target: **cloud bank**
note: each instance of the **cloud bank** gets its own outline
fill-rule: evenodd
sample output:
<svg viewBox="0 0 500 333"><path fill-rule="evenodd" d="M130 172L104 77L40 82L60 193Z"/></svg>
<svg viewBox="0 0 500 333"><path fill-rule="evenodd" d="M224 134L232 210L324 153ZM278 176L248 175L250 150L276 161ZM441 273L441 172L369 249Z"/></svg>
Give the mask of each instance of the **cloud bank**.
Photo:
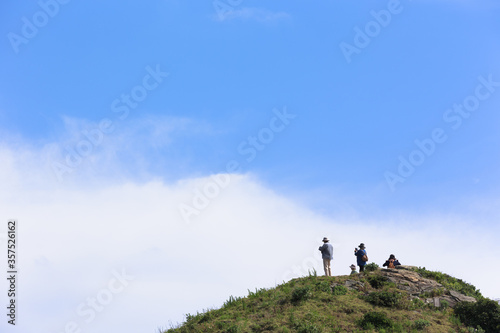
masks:
<svg viewBox="0 0 500 333"><path fill-rule="evenodd" d="M370 260L381 264L392 252L405 264L422 266L454 275L476 285L488 297L499 297L500 289L489 277L500 273L500 269L488 266L489 274L485 275L482 269L469 269L470 264L478 268L477 261L492 262L499 248L494 237L499 231L473 229L474 221L440 216L406 216L397 223L382 219L362 220L351 215L322 216L299 202L273 191L251 174L218 175L231 180L211 201L209 205L187 223L178 210L180 205L191 200L195 190L212 181L212 177L185 178L171 183L151 178L146 181L123 177L110 182L90 180L90 184L60 183L46 175L44 167L49 167L50 144L37 148L20 144L2 144L0 176L3 185L0 191L0 210L4 221L0 236L0 247L6 247L6 219L15 218L19 224L19 320L16 328L1 322L2 332L26 331L63 332L79 329L98 333L111 331L130 332L144 331L155 332L157 328L182 321L184 314L220 306L230 295L239 296L246 295L248 289L273 287L285 280L305 275L313 268L322 274L319 247L324 236L329 237L334 245L333 275L349 274L349 265L354 263L353 248L361 242L366 244ZM124 175L126 166L110 162L113 172ZM7 286L5 280L0 286L4 291Z"/></svg>

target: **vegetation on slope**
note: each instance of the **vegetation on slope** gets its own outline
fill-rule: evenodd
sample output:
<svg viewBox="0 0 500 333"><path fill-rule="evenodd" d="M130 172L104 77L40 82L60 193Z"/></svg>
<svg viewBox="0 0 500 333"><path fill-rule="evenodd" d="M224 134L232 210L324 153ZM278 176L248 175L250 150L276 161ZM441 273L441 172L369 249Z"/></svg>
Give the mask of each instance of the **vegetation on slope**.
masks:
<svg viewBox="0 0 500 333"><path fill-rule="evenodd" d="M447 274L441 272L429 271L424 268L415 269L419 274L426 278L432 279L443 285L445 288L457 291L467 296L471 296L479 299L483 297L478 289L474 286L463 281L463 280L455 278Z"/></svg>
<svg viewBox="0 0 500 333"><path fill-rule="evenodd" d="M343 276L329 277L317 276L315 272L306 277L294 279L275 288L250 291L248 296L243 298L230 297L220 309L215 309L193 315L187 314L185 323L167 330L163 333L222 332L288 332L309 333L334 332L500 332L500 307L497 303L483 298L479 291L473 286L446 274L419 269L419 274L437 280L449 289L465 292L479 300L477 303L460 303L455 310L444 304L438 309L432 304L426 304L423 299L412 296L397 287L383 276L374 266L372 271L352 276ZM344 286L345 280L353 280L359 283L356 289L349 289Z"/></svg>

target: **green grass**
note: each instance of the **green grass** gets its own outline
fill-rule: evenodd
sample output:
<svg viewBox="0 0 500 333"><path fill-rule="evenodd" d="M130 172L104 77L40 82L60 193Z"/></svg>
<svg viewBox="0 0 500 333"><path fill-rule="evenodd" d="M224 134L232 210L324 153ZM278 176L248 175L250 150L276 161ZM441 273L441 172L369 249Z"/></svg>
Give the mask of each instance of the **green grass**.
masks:
<svg viewBox="0 0 500 333"><path fill-rule="evenodd" d="M368 302L376 306L391 307L397 307L400 305L402 298L402 294L397 292L375 291L377 292L372 292L368 294L365 298Z"/></svg>
<svg viewBox="0 0 500 333"><path fill-rule="evenodd" d="M386 313L382 312L367 312L359 322L360 326L365 329L389 329L393 327L395 323L391 319L387 317Z"/></svg>
<svg viewBox="0 0 500 333"><path fill-rule="evenodd" d="M423 268L414 269L421 275L426 278L432 279L443 285L445 288L457 291L465 295L474 297L478 299L484 298L483 297L479 290L474 286L462 280L441 272L431 271L426 270L424 266Z"/></svg>
<svg viewBox="0 0 500 333"><path fill-rule="evenodd" d="M231 297L218 309L209 310L193 315L187 314L184 324L162 331L166 333L221 332L277 332L290 333L355 332L469 332L464 320L460 319L451 308L446 307L437 309L425 304L421 299L412 299L405 291L399 290L380 275L379 269L363 274L331 277L317 276L314 271L305 277L289 281L270 289L258 289L249 292L247 297ZM442 273L431 272L421 269L428 278L435 278L447 282L442 285L450 285L476 295L480 295L473 286ZM347 289L343 284L347 279L359 281L365 285L360 291ZM476 324L474 320L469 320L471 324Z"/></svg>

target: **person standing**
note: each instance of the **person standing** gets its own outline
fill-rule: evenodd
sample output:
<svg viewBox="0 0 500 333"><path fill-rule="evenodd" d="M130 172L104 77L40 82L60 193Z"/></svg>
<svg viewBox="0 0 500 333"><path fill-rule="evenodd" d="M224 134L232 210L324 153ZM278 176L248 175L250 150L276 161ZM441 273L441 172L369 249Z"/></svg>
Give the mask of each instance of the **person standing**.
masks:
<svg viewBox="0 0 500 333"><path fill-rule="evenodd" d="M320 248L319 246L319 251L321 251L323 260L323 264L325 273L325 276L332 276L331 271L331 261L333 258L333 246L329 243L329 239L326 237L323 238L323 243L324 243Z"/></svg>
<svg viewBox="0 0 500 333"><path fill-rule="evenodd" d="M368 260L367 253L365 249L365 244L363 243L362 242L359 246L359 251L357 247L356 249L355 247L354 254L357 258L357 264L359 267L359 271L360 273L364 271L364 267L366 264Z"/></svg>

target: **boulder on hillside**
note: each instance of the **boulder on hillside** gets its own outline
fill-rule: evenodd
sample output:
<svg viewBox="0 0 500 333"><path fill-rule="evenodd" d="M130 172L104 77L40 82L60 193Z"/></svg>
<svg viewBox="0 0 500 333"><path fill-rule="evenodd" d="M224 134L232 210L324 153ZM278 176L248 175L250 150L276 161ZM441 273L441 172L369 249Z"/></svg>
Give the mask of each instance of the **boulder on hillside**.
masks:
<svg viewBox="0 0 500 333"><path fill-rule="evenodd" d="M396 268L396 269L413 270L418 269L418 267L417 266L405 265L399 265L395 266Z"/></svg>
<svg viewBox="0 0 500 333"><path fill-rule="evenodd" d="M356 290L360 291L364 289L364 283L360 282L361 281L351 280L346 280L344 284L347 288L353 290L353 289Z"/></svg>
<svg viewBox="0 0 500 333"><path fill-rule="evenodd" d="M380 270L380 274L385 277L390 281L394 283L398 288L406 291L412 295L417 296L423 293L438 289L443 289L444 287L436 281L429 279L423 277L415 271L403 268L398 269L384 269Z"/></svg>
<svg viewBox="0 0 500 333"><path fill-rule="evenodd" d="M453 307L460 302L476 302L475 297L466 296L459 292L452 290L448 290L441 284L431 279L425 278L415 271L414 270L414 266L398 266L398 269L383 269L379 270L380 275L384 276L389 281L395 284L398 289L406 291L413 297L420 297L426 293L431 293L435 290L442 290L443 294L442 295L425 299L425 303L433 304L439 308L444 300L451 307Z"/></svg>
<svg viewBox="0 0 500 333"><path fill-rule="evenodd" d="M470 296L466 296L458 292L453 290L449 290L450 295L458 301L461 302L476 302L476 300L475 298Z"/></svg>

